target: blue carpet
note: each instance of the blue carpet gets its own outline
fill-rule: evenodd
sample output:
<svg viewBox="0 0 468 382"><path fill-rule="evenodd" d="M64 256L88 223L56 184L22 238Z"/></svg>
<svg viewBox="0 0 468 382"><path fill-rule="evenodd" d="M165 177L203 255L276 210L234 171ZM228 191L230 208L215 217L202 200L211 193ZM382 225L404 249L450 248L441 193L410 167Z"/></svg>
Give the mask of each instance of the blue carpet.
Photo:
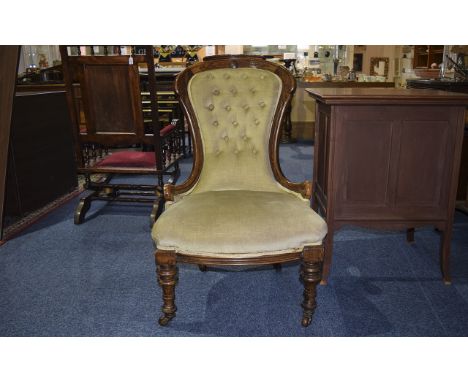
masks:
<svg viewBox="0 0 468 382"><path fill-rule="evenodd" d="M336 234L332 270L328 286L318 286L318 306L311 326L305 329L300 326L302 287L298 279L298 264L285 265L280 273L270 267L218 268L202 273L195 266L183 265L179 266L179 283L176 290L177 316L168 327L162 328L155 323L160 311L161 293L156 283L152 241L150 237L149 206L95 203L89 212L85 224L73 225L73 212L77 202L77 198L54 211L0 248L0 336L468 336L468 216L456 212L452 246L453 285L447 286L441 282L438 258L439 234L430 227L416 231L414 244L406 243L404 232L376 231L348 226ZM280 153L283 171L292 180L312 179L312 145L302 143L293 145L282 145ZM191 161L186 159L182 165L182 178L186 177L191 167Z"/></svg>

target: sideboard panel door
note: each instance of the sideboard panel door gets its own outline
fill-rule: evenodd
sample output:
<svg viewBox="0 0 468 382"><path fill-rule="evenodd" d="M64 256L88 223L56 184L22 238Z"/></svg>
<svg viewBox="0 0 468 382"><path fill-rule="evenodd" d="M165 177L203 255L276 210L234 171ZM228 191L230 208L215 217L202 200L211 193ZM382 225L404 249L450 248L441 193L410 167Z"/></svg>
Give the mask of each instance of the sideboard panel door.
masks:
<svg viewBox="0 0 468 382"><path fill-rule="evenodd" d="M391 200L389 192L390 188L390 182L391 156L394 127L392 121L386 120L381 112L376 112L366 107L342 107L336 124L336 143L337 147L335 164L336 194L335 216L343 218L353 216L357 213L362 214L369 218L381 216L382 210L388 210Z"/></svg>
<svg viewBox="0 0 468 382"><path fill-rule="evenodd" d="M442 185L448 182L448 173L446 169L447 155L450 127L448 121L402 121L401 141L398 161L405 166L397 165L398 173L395 197L395 205L400 206L406 205L435 207L440 206Z"/></svg>

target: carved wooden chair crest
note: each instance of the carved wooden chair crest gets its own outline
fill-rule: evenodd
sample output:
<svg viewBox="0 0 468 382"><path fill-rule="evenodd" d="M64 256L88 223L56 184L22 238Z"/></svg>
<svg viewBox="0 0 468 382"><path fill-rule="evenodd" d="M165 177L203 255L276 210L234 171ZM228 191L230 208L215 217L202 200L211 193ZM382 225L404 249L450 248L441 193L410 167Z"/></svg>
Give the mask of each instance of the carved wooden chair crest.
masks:
<svg viewBox="0 0 468 382"><path fill-rule="evenodd" d="M283 67L260 58L234 56L195 64L180 74L176 81L176 90L194 138L194 163L190 177L180 185L166 184L165 189L166 208L153 227L152 235L157 248L155 255L158 280L163 292L163 314L159 320L160 325L165 325L176 315L175 288L177 277L177 262L197 264L203 269L211 265L250 265L269 264L276 265L301 259L300 276L304 284L303 314L302 325L309 325L316 306L316 285L320 282L323 257L322 241L327 233L326 223L310 208L311 182L293 183L287 180L280 169L278 149L280 127L296 86L293 76Z"/></svg>

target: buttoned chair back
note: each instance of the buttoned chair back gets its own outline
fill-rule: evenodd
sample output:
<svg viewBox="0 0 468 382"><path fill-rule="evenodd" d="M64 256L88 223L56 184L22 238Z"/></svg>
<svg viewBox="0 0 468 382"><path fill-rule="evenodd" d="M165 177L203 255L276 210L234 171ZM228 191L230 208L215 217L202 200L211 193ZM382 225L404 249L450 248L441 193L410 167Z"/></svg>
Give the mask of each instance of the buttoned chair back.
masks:
<svg viewBox="0 0 468 382"><path fill-rule="evenodd" d="M197 73L190 80L188 86L188 95L195 111L202 143L204 164L198 181L193 192L201 192L211 190L243 189L259 191L277 191L279 185L274 178L270 163L268 149L274 115L282 92L282 84L280 78L274 73L267 70L247 67L238 69L228 68L213 69L207 73Z"/></svg>
<svg viewBox="0 0 468 382"><path fill-rule="evenodd" d="M311 190L311 182L291 183L285 178L280 169L278 147L281 122L285 116L286 107L290 102L296 87L294 77L282 66L264 60L260 57L224 56L222 60L200 63L189 68L179 75L176 82L176 89L192 130L194 144L197 148L194 154L194 164L195 170L187 183L177 187L177 194L185 191L196 192L239 189L258 191L295 191L308 198Z"/></svg>

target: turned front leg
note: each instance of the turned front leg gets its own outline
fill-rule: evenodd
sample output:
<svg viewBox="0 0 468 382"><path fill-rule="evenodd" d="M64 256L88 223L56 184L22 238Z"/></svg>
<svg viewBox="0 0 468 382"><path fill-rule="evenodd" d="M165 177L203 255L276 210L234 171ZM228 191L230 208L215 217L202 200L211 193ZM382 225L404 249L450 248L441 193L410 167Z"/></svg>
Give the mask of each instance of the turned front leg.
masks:
<svg viewBox="0 0 468 382"><path fill-rule="evenodd" d="M305 248L303 253L300 273L301 279L304 285L303 300L302 306L303 310L302 326L307 327L311 323L313 315L317 305L316 302L316 288L322 277L323 255L323 247Z"/></svg>
<svg viewBox="0 0 468 382"><path fill-rule="evenodd" d="M158 321L161 326L166 326L175 315L177 308L175 304L175 289L178 279L177 275L178 271L176 265L176 258L175 254L167 252L157 251L155 255L157 268L157 280L162 289L163 304L162 309L163 314Z"/></svg>

